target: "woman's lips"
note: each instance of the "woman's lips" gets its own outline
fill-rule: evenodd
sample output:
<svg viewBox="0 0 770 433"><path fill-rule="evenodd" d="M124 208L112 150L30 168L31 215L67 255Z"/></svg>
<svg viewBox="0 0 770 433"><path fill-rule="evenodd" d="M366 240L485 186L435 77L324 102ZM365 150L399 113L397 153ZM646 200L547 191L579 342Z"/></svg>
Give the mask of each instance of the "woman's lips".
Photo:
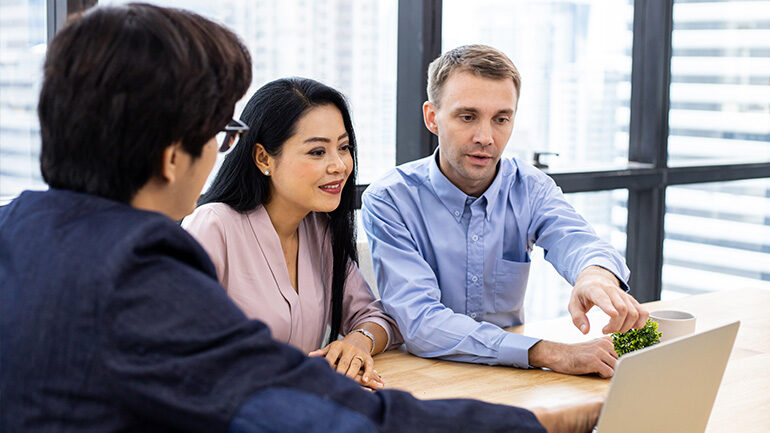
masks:
<svg viewBox="0 0 770 433"><path fill-rule="evenodd" d="M319 188L323 191L330 194L337 194L341 193L342 189L343 183L342 181L337 181L320 186Z"/></svg>

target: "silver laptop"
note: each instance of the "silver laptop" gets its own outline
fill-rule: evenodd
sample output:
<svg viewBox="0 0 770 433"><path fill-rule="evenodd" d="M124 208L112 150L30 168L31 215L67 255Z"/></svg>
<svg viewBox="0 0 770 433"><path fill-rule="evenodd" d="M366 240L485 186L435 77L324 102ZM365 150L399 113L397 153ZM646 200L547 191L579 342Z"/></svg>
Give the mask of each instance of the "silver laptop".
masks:
<svg viewBox="0 0 770 433"><path fill-rule="evenodd" d="M625 355L620 359L611 382L609 392L594 431L601 433L648 433L653 432L704 433L740 323L736 321L707 331L675 339Z"/></svg>

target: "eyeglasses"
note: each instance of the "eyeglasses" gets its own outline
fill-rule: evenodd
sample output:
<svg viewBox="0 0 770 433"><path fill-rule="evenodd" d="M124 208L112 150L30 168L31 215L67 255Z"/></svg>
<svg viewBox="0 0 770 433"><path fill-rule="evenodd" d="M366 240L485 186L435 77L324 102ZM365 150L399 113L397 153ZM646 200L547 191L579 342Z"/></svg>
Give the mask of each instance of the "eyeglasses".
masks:
<svg viewBox="0 0 770 433"><path fill-rule="evenodd" d="M220 134L218 134L219 147L218 151L223 153L228 151L237 144L242 134L248 131L249 127L243 122L237 119L232 119L225 127ZM219 139L221 134L223 135L220 141Z"/></svg>

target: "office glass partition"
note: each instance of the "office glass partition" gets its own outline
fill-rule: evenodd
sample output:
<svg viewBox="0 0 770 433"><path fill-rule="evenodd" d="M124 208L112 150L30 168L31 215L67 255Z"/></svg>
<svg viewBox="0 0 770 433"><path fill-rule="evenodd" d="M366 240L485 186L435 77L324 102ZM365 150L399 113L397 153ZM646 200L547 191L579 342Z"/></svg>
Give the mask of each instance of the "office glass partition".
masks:
<svg viewBox="0 0 770 433"><path fill-rule="evenodd" d="M46 46L46 5L44 0L3 0L0 4L0 205L27 189L41 189L45 188L40 175L39 160L40 145L39 126L36 109L42 77L42 67Z"/></svg>
<svg viewBox="0 0 770 433"><path fill-rule="evenodd" d="M291 76L301 76L316 79L343 92L349 101L358 143L358 182L364 184L375 180L395 165L396 74L397 0L150 0L151 3L188 9L225 24L242 38L251 53L253 62L253 81L251 89L235 109L238 114L255 90L273 79ZM100 4L128 3L128 0L101 0Z"/></svg>
<svg viewBox="0 0 770 433"><path fill-rule="evenodd" d="M667 188L662 298L669 298L683 295L750 287L770 289L770 178L674 186Z"/></svg>
<svg viewBox="0 0 770 433"><path fill-rule="evenodd" d="M676 0L673 11L674 27L672 35L671 85L669 131L669 166L675 166L732 162L753 162L770 161L770 1L688 1Z"/></svg>
<svg viewBox="0 0 770 433"><path fill-rule="evenodd" d="M490 45L503 51L514 61L522 76L522 88L513 135L506 150L506 155L517 155L531 160L534 152L556 152L560 155L543 157L555 171L564 168L586 168L623 164L628 158L628 139L633 8L632 2L617 0L574 0L552 1L528 0L484 0L472 2L461 0L443 0L442 51L466 44L479 43Z"/></svg>

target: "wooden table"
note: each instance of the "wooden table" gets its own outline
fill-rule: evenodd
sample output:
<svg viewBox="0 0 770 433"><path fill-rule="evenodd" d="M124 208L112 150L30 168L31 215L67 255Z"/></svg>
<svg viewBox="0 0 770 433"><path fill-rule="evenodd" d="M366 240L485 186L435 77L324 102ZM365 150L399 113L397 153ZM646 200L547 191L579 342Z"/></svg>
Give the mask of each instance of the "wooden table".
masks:
<svg viewBox="0 0 770 433"><path fill-rule="evenodd" d="M644 304L648 312L669 307L693 312L697 317L696 332L738 319L742 322L707 428L707 432L770 432L770 291L758 289L737 289ZM509 367L489 366L420 358L409 354L402 350L394 350L378 355L375 359L376 369L385 379L388 388L405 390L422 399L450 398L472 398L491 402L526 407L547 406L584 401L586 397L605 395L611 381L595 376L570 376L539 369L523 370ZM608 318L596 308L588 312L592 331L585 337L573 325L569 317L533 323L509 329L510 331L559 342L578 342L598 337Z"/></svg>

